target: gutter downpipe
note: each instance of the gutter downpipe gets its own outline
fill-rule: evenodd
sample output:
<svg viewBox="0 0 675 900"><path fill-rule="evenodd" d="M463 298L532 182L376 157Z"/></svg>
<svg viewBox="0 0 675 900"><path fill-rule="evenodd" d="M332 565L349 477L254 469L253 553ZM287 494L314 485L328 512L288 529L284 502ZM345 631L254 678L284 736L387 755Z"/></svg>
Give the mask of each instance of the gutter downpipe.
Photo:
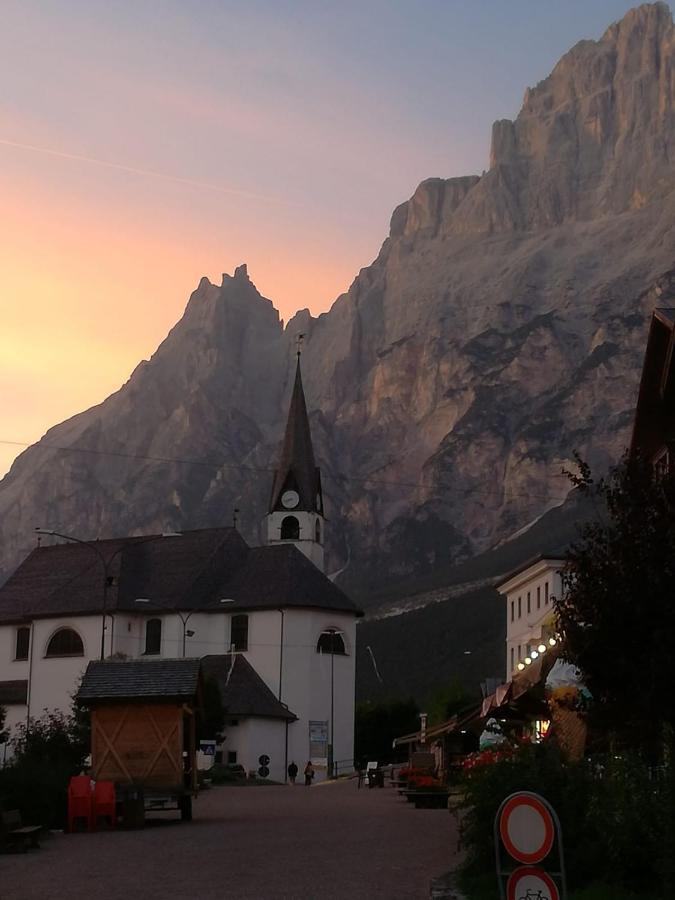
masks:
<svg viewBox="0 0 675 900"><path fill-rule="evenodd" d="M280 632L279 674L278 691L278 699L281 704L282 690L283 660L284 638L284 610L280 608L278 611L281 615ZM284 783L287 783L288 777L288 721L286 718L285 725L285 747L284 770Z"/></svg>
<svg viewBox="0 0 675 900"><path fill-rule="evenodd" d="M34 641L34 621L31 621L30 630L30 641L29 664L28 681L27 696L26 725L28 726L30 722L30 708L32 688L33 649Z"/></svg>

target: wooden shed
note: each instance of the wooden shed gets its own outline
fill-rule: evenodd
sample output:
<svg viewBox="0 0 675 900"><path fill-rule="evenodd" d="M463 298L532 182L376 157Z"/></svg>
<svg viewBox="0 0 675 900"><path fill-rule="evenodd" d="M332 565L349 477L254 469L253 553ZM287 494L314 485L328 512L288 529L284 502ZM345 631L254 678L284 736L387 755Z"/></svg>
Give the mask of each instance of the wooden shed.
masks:
<svg viewBox="0 0 675 900"><path fill-rule="evenodd" d="M196 658L89 662L76 698L91 709L91 740L92 774L95 779L113 781L119 786L134 785L143 788L147 809L170 808L174 802L185 819L191 817L191 795L196 792L196 717L201 695L200 661Z"/></svg>

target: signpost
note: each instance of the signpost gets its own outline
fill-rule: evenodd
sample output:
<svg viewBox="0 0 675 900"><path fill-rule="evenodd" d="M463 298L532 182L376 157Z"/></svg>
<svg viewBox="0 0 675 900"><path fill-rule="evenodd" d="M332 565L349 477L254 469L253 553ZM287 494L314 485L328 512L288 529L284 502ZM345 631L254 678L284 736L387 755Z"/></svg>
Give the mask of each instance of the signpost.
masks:
<svg viewBox="0 0 675 900"><path fill-rule="evenodd" d="M502 803L495 818L494 831L497 872L502 900L566 900L567 895L562 843L562 832L556 813L544 798L531 792L518 792L507 797ZM547 868L554 865L554 871L549 872L537 865L546 861ZM514 870L512 860L520 864Z"/></svg>

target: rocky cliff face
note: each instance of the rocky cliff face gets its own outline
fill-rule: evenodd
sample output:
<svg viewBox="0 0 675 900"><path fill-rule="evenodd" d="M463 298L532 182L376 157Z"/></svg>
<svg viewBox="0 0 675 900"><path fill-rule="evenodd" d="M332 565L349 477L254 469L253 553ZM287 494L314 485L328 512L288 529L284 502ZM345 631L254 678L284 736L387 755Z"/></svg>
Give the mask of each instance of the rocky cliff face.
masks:
<svg viewBox="0 0 675 900"><path fill-rule="evenodd" d="M481 176L427 180L393 214L390 234L373 264L361 272L328 313L315 318L302 310L283 328L271 303L259 295L242 266L218 288L203 279L179 322L149 362L141 363L125 386L104 403L56 427L19 458L0 486L1 565L8 571L31 545L35 523L87 536L223 524L237 505L245 537L257 541L290 389L295 335L306 333L303 374L328 506L330 569L345 567L346 584L362 587L460 558L493 544L561 501L568 487L560 472L576 449L600 467L615 459L628 441L649 314L653 306L672 304L675 291L675 31L669 9L662 3L633 9L598 41L583 41L563 57L549 77L527 92L518 119L494 124L490 170Z"/></svg>

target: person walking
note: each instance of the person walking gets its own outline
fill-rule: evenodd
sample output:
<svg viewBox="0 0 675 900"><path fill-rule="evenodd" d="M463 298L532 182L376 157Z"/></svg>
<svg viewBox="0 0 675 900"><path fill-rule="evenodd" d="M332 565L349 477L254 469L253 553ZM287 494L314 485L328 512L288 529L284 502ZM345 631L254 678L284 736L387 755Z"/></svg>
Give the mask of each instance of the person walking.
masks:
<svg viewBox="0 0 675 900"><path fill-rule="evenodd" d="M291 784L294 785L296 781L296 779L298 772L298 767L293 760L288 767L288 777Z"/></svg>
<svg viewBox="0 0 675 900"><path fill-rule="evenodd" d="M305 781L305 786L311 786L315 771L310 759L305 767L304 771Z"/></svg>

